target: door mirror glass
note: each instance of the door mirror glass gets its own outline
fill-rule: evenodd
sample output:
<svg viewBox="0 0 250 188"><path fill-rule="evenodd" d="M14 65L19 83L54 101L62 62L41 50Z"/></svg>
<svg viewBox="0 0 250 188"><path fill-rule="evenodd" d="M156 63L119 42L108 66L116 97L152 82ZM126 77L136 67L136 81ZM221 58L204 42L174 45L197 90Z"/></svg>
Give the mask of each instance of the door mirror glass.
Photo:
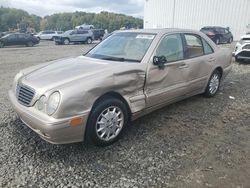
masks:
<svg viewBox="0 0 250 188"><path fill-rule="evenodd" d="M154 56L153 59L153 64L159 67L159 69L164 69L164 65L167 61L165 56Z"/></svg>

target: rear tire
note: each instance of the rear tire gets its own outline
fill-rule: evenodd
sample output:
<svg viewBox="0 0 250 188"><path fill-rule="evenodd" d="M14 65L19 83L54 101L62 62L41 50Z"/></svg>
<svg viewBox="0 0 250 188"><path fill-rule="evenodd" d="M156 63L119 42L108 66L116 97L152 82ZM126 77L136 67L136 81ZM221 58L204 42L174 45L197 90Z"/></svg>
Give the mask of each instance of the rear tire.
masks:
<svg viewBox="0 0 250 188"><path fill-rule="evenodd" d="M65 38L63 42L65 46L66 45L69 45L70 43L69 39L67 38Z"/></svg>
<svg viewBox="0 0 250 188"><path fill-rule="evenodd" d="M124 129L127 125L128 121L128 111L125 104L121 101L115 98L111 97L107 97L100 102L98 103L94 106L88 119L86 132L85 135L88 141L92 142L94 145L99 146L107 146L113 143L118 140Z"/></svg>
<svg viewBox="0 0 250 188"><path fill-rule="evenodd" d="M29 47L33 47L34 45L35 44L31 41L27 42L26 46Z"/></svg>
<svg viewBox="0 0 250 188"><path fill-rule="evenodd" d="M212 97L218 92L220 85L221 76L222 76L220 72L217 70L215 70L210 77L210 79L209 80L205 91L204 94L205 97Z"/></svg>
<svg viewBox="0 0 250 188"><path fill-rule="evenodd" d="M218 45L220 44L220 37L216 38L215 42L217 46Z"/></svg>
<svg viewBox="0 0 250 188"><path fill-rule="evenodd" d="M237 57L239 56L235 56L235 62L238 62L239 63L243 61Z"/></svg>

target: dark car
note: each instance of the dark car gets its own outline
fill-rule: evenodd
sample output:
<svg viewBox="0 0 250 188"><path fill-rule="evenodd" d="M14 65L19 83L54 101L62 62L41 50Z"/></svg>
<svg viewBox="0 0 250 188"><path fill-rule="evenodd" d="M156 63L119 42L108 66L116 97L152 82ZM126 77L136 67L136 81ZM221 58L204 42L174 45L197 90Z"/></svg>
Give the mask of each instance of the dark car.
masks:
<svg viewBox="0 0 250 188"><path fill-rule="evenodd" d="M228 28L212 26L213 27L203 27L200 31L204 33L216 43L217 45L221 43L232 43L233 41L233 36L231 32L230 32Z"/></svg>
<svg viewBox="0 0 250 188"><path fill-rule="evenodd" d="M55 42L55 44L62 44L67 45L71 43L84 43L91 44L94 39L94 36L92 31L90 30L69 30L60 35L61 36L56 36L54 40Z"/></svg>
<svg viewBox="0 0 250 188"><path fill-rule="evenodd" d="M104 29L92 29L92 31L94 35L94 39L97 40L102 40L104 36L105 32Z"/></svg>
<svg viewBox="0 0 250 188"><path fill-rule="evenodd" d="M36 37L29 34L21 33L14 33L6 35L1 38L0 39L0 48L3 48L4 46L19 45L26 45L28 47L34 46L34 45L39 43L39 41Z"/></svg>

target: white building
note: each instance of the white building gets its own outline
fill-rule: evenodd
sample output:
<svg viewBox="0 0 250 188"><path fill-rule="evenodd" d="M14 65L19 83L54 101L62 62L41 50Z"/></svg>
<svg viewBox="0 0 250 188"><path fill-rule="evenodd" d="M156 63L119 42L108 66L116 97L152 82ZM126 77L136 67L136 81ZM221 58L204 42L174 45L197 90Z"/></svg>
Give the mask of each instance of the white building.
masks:
<svg viewBox="0 0 250 188"><path fill-rule="evenodd" d="M250 31L250 0L145 0L144 11L144 28L167 28L171 27L178 28L182 28L199 30L205 26L216 26L229 27L234 36L234 39L237 40L248 31Z"/></svg>

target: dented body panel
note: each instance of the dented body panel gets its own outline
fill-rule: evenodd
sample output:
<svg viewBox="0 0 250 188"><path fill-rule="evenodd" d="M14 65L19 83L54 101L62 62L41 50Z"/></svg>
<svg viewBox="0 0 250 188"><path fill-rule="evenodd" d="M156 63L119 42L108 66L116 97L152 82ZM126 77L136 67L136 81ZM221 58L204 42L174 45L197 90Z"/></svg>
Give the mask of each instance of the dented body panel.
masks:
<svg viewBox="0 0 250 188"><path fill-rule="evenodd" d="M67 143L76 142L84 140L85 129L89 115L96 101L103 96L110 93L114 93L118 95L126 101L133 120L154 110L173 102L197 94L204 92L209 78L213 71L218 67L223 70L223 78L227 75L231 68L231 55L229 51L220 49L209 39L202 33L188 30L166 29L161 30L137 30L128 32L153 33L155 37L148 49L141 62L121 62L98 59L84 56L59 60L43 64L22 70L18 77L14 80L13 89L9 91L9 96L15 110L23 121L27 125L36 132L44 139L52 143ZM156 49L163 37L173 33L193 33L202 37L210 44L214 51L214 53L197 58L187 59L165 64L164 69L160 69L152 63L153 58ZM61 93L60 103L55 113L51 117L39 111L35 108L36 103L42 95L49 97L55 90ZM24 85L34 89L35 94L29 106L24 106L17 101L16 94L16 84ZM74 127L70 125L70 120L81 116L82 124Z"/></svg>

